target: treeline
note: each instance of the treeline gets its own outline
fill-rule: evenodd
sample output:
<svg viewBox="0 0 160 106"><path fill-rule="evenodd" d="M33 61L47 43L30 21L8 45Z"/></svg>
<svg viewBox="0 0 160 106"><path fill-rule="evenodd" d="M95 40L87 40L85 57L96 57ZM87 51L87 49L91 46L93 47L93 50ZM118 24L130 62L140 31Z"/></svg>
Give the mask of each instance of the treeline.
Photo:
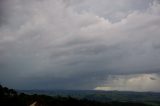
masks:
<svg viewBox="0 0 160 106"><path fill-rule="evenodd" d="M149 106L149 105L141 103L125 102L115 102L117 101L102 103L103 102L92 101L84 99L81 99L81 100L70 97L63 97L59 96L53 97L45 95L39 95L35 94L33 95L29 95L22 93L18 94L15 90L4 87L0 85L0 106L29 106L34 102L36 102L38 106Z"/></svg>

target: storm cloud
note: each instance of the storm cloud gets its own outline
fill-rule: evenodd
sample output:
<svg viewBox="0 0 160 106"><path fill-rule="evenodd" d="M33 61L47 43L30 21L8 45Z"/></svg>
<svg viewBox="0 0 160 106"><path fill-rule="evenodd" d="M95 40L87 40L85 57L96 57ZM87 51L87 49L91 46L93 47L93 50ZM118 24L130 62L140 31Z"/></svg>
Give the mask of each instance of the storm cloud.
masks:
<svg viewBox="0 0 160 106"><path fill-rule="evenodd" d="M134 0L112 0L114 1L106 0L59 0L8 0L4 1L2 0L3 7L0 11L1 16L0 19L0 44L0 83L19 89L101 89L100 86L104 85L104 87L108 85L115 88L111 89L126 90L137 90L139 87L135 84L135 89L130 89L129 85L124 84L125 88L119 88L117 83L112 85L107 81L111 82L118 78L119 78L127 82L129 78L141 78L142 77L144 81L152 81L152 77L148 80L146 76L150 76L154 75L158 80L160 69L160 22L160 5L158 0L140 0L135 2ZM146 90L160 91L160 86L150 83L146 86ZM129 77L118 77L121 76L130 76ZM109 76L117 76L111 78Z"/></svg>

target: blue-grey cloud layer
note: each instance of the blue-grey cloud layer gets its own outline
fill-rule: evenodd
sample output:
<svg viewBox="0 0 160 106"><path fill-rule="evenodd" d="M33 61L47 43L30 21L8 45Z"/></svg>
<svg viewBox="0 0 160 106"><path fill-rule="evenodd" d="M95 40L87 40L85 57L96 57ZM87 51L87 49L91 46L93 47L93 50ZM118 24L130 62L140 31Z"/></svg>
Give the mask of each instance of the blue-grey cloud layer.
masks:
<svg viewBox="0 0 160 106"><path fill-rule="evenodd" d="M87 0L77 1L79 0L50 0L46 1L42 0L30 0L26 1L18 0L8 0L4 2L5 6L1 10L5 17L0 27L0 82L13 87L24 89L39 88L73 89L92 89L104 83L107 79L109 75L156 73L156 74L160 72L160 30L160 6L158 1L148 0L139 0L137 3L132 0L121 0L117 2L106 0Z"/></svg>

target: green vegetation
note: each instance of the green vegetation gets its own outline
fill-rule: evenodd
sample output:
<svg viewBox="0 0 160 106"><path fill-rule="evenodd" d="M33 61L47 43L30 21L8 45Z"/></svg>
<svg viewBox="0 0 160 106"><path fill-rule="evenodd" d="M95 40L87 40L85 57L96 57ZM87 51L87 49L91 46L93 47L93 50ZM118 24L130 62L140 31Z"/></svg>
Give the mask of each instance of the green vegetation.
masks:
<svg viewBox="0 0 160 106"><path fill-rule="evenodd" d="M158 106L157 104L149 103L148 104L135 102L122 102L116 101L104 102L100 102L92 100L82 99L76 99L68 96L68 97L55 96L55 97L44 95L38 95L36 94L30 95L23 93L18 94L15 90L11 89L9 89L6 87L4 87L0 86L0 106L28 106L34 102L36 102L40 105L38 106L153 106L157 105Z"/></svg>

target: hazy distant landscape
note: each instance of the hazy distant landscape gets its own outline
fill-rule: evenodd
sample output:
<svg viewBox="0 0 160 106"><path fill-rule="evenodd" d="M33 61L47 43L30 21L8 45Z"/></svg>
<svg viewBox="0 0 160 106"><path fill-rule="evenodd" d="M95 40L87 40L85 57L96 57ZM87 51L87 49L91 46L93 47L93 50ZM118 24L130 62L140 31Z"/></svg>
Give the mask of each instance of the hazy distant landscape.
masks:
<svg viewBox="0 0 160 106"><path fill-rule="evenodd" d="M160 102L160 93L152 92L140 92L118 91L104 91L88 90L24 90L20 91L17 91L21 93L32 94L30 95L35 94L43 95L54 96L58 96L67 97L69 96L80 99L85 99L97 101L103 102L110 101L121 101L126 102L124 101L138 102L142 102L149 101L147 102L151 101Z"/></svg>
<svg viewBox="0 0 160 106"><path fill-rule="evenodd" d="M93 101L104 102L110 102L114 101L123 102L136 102L152 104L151 103L159 104L160 102L160 93L152 92L140 92L118 91L104 91L88 90L47 90L23 90L25 91L21 90L23 91L18 91L28 94L37 94L41 95L58 96L67 97L69 96L78 99L85 99Z"/></svg>
<svg viewBox="0 0 160 106"><path fill-rule="evenodd" d="M160 99L160 93L146 92L130 92L110 91L103 91L83 90L63 90L47 91L33 90L23 91L23 90L16 92L15 90L7 88L7 87L0 86L0 105L3 106L28 106L33 103L33 105L37 106L67 106L65 105L74 106L74 105L81 106L122 106L120 105L127 106L160 106L160 102L159 97Z"/></svg>

